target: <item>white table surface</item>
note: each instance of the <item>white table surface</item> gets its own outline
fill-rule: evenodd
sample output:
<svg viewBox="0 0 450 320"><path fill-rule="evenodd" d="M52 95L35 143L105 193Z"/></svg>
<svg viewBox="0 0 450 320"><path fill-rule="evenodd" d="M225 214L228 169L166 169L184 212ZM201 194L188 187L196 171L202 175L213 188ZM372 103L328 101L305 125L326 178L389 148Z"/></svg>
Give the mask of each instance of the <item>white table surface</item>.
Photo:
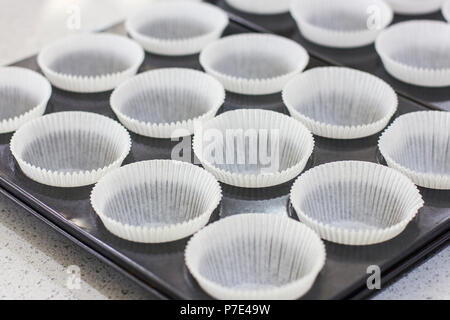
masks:
<svg viewBox="0 0 450 320"><path fill-rule="evenodd" d="M113 269L78 247L2 195L0 195L0 299L149 299L152 297ZM150 0L0 0L0 65L6 65L37 53L42 46L51 41L74 31L67 29L68 11L76 4L81 10L81 30L90 30L101 29L120 21L126 16ZM450 247L447 247L379 292L373 299L450 299ZM72 265L80 269L80 279L79 287L68 272Z"/></svg>

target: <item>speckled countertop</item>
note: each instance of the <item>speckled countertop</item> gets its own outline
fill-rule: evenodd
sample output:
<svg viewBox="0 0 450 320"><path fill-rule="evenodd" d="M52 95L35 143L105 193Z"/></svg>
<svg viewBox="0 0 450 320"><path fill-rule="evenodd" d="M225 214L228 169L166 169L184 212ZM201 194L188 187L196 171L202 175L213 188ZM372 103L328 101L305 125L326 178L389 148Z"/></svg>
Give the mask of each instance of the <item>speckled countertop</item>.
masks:
<svg viewBox="0 0 450 320"><path fill-rule="evenodd" d="M108 266L74 244L12 202L4 196L0 194L0 299L151 299L152 296ZM5 65L34 54L45 44L72 31L66 28L67 19L73 5L77 5L81 11L81 30L100 29L119 21L148 0L0 0L0 65ZM450 247L447 247L392 283L377 294L374 299L450 299ZM74 275L68 272L79 270L80 282L74 281Z"/></svg>

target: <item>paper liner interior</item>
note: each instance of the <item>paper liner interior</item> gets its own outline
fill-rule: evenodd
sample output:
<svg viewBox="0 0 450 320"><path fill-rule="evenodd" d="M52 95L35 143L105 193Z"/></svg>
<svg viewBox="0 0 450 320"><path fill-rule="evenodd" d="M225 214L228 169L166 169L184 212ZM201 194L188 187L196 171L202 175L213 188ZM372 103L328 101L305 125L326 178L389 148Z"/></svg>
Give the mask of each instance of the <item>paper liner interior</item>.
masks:
<svg viewBox="0 0 450 320"><path fill-rule="evenodd" d="M219 299L246 300L296 299L304 295L311 287L325 262L325 247L317 234L303 224L286 217L262 214L241 214L223 219L208 226L192 237L185 250L185 262L190 272L204 290L212 296Z"/></svg>
<svg viewBox="0 0 450 320"><path fill-rule="evenodd" d="M134 75L144 60L144 50L134 41L126 37L113 34L104 33L92 34L71 35L56 41L43 49L38 56L37 62L45 75L54 86L64 90L83 93L109 91L113 89L123 81Z"/></svg>
<svg viewBox="0 0 450 320"><path fill-rule="evenodd" d="M381 58L386 69L392 76L404 82L411 84L428 87L441 87L450 86L450 25L444 22L431 20L412 20L405 22L399 23L392 26L381 33L376 42L376 50Z"/></svg>
<svg viewBox="0 0 450 320"><path fill-rule="evenodd" d="M28 69L17 67L0 67L0 133L12 132L16 130L25 123L40 116L44 113L52 91L50 83L42 76L36 72Z"/></svg>
<svg viewBox="0 0 450 320"><path fill-rule="evenodd" d="M420 186L432 189L439 189L450 190L450 113L442 111L424 111L409 113L399 117L392 124L383 134L380 138L379 143L379 149L387 163L391 167L398 170L407 176L415 183Z"/></svg>
<svg viewBox="0 0 450 320"><path fill-rule="evenodd" d="M219 38L228 24L228 16L223 10L210 4L197 1L157 1L152 3L145 9L141 10L138 14L126 21L125 25L129 34L145 48L145 50L156 54L173 56L195 54L199 52L209 43Z"/></svg>
<svg viewBox="0 0 450 320"><path fill-rule="evenodd" d="M295 75L304 70L308 63L309 57L305 49L295 42L284 37L268 34L246 34L227 36L208 45L200 54L200 63L206 72L218 79L224 86L226 90L236 93L251 95L259 95L280 92L286 83Z"/></svg>
<svg viewBox="0 0 450 320"><path fill-rule="evenodd" d="M389 240L401 233L423 205L423 200L417 188L411 180L397 171L384 166L368 162L354 161L345 161L329 163L315 167L300 176L293 186L291 192L291 202L300 220L317 232L322 238L332 242L349 245L371 245Z"/></svg>
<svg viewBox="0 0 450 320"><path fill-rule="evenodd" d="M290 11L304 37L310 41L320 45L339 48L349 48L365 46L374 42L380 31L390 24L393 18L393 13L391 8L382 0L361 0L357 1L337 0L293 0L290 7Z"/></svg>
<svg viewBox="0 0 450 320"><path fill-rule="evenodd" d="M367 73L347 68L337 67L321 67L309 70L293 78L283 90L282 96L284 103L293 117L300 120L313 134L324 137L338 139L352 139L366 137L374 134L384 129L397 110L398 100L396 93L389 85L382 80Z"/></svg>
<svg viewBox="0 0 450 320"><path fill-rule="evenodd" d="M141 135L159 138L174 138L193 134L195 121L203 121L213 118L225 100L225 91L221 83L214 78L202 72L190 69L172 68L154 70L142 73L125 82L114 91L110 101L112 109L122 124L130 130Z"/></svg>
<svg viewBox="0 0 450 320"><path fill-rule="evenodd" d="M393 9L395 13L409 15L418 15L431 13L439 10L444 0L385 0Z"/></svg>
<svg viewBox="0 0 450 320"><path fill-rule="evenodd" d="M237 10L253 14L266 15L281 14L289 11L290 0L275 0L277 1L271 0L226 0L226 3Z"/></svg>
<svg viewBox="0 0 450 320"><path fill-rule="evenodd" d="M168 160L152 160L127 165L107 175L98 182L91 193L91 202L92 206L108 230L121 238L136 242L147 243L159 243L177 240L189 236L207 224L211 215L218 205L221 199L221 189L219 184L212 175L203 169L188 163Z"/></svg>
<svg viewBox="0 0 450 320"><path fill-rule="evenodd" d="M262 188L281 184L294 178L303 171L312 153L314 146L314 140L312 134L297 120L277 112L255 109L241 109L224 113L196 127L193 143L193 147L195 154L205 168L213 174L220 181L230 185L248 188Z"/></svg>
<svg viewBox="0 0 450 320"><path fill-rule="evenodd" d="M67 112L52 113L30 121L21 127L12 137L10 147L13 154L24 174L31 179L43 184L58 187L76 187L89 185L94 183L107 172L120 166L131 149L131 141L128 132L117 122L104 116L92 113L71 111Z"/></svg>

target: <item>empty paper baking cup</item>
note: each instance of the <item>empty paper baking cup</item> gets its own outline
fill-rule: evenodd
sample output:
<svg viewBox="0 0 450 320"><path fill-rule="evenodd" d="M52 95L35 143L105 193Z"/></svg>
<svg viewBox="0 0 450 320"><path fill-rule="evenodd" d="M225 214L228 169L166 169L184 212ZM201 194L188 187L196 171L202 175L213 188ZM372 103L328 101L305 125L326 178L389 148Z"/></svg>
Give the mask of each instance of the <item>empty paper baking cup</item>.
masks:
<svg viewBox="0 0 450 320"><path fill-rule="evenodd" d="M126 28L129 34L137 41L148 51L156 54L173 56L195 54L199 52L209 43L219 38L228 24L228 17L226 13L218 7L205 3L193 1L156 1L126 22Z"/></svg>
<svg viewBox="0 0 450 320"><path fill-rule="evenodd" d="M205 168L213 174L220 181L229 185L248 188L262 188L281 184L294 178L303 171L312 153L314 146L314 140L312 135L299 121L277 112L255 109L251 110L241 109L224 113L196 127L193 144L195 154Z"/></svg>
<svg viewBox="0 0 450 320"><path fill-rule="evenodd" d="M380 79L370 74L352 69L339 67L320 67L305 72L295 77L285 87L282 94L284 102L292 116L301 121L313 134L324 137L338 139L352 139L366 137L374 134L385 128L397 109L398 99L394 90L386 83Z"/></svg>
<svg viewBox="0 0 450 320"><path fill-rule="evenodd" d="M134 75L144 60L144 50L134 41L122 36L104 33L97 34L72 35L56 41L43 49L38 56L38 63L44 74L54 86L67 91L88 93L112 90L123 81Z"/></svg>
<svg viewBox="0 0 450 320"><path fill-rule="evenodd" d="M376 49L386 69L393 77L410 84L428 87L441 87L450 86L450 25L444 22L428 20L413 20L406 22L398 23L385 30L377 39L376 44Z"/></svg>
<svg viewBox="0 0 450 320"><path fill-rule="evenodd" d="M357 1L339 0L292 0L290 11L298 26L303 36L310 41L323 46L339 48L349 48L365 46L374 42L379 32L392 22L393 14L392 10L383 0L361 0Z"/></svg>
<svg viewBox="0 0 450 320"><path fill-rule="evenodd" d="M343 161L317 166L300 176L294 184L291 193L291 202L300 220L317 232L322 238L332 242L349 245L367 245L379 243L389 240L401 233L423 205L423 200L417 188L411 180L397 171L387 167L369 162L353 161Z"/></svg>
<svg viewBox="0 0 450 320"><path fill-rule="evenodd" d="M16 130L23 124L32 119L39 117L44 113L52 92L50 83L41 75L33 71L24 68L16 67L4 67L0 69L0 133L12 132Z"/></svg>
<svg viewBox="0 0 450 320"><path fill-rule="evenodd" d="M240 11L252 14L259 14L264 15L279 14L284 13L289 11L290 0L230 0L226 0L227 4L236 9Z"/></svg>
<svg viewBox="0 0 450 320"><path fill-rule="evenodd" d="M213 176L200 167L187 163L168 160L152 160L127 165L107 175L98 182L91 193L91 202L92 206L108 230L119 237L131 241L143 243L160 243L178 240L191 235L206 225L221 199L221 189L219 184Z"/></svg>
<svg viewBox="0 0 450 320"><path fill-rule="evenodd" d="M385 0L393 9L395 13L409 15L415 15L426 14L438 11L441 7L443 0Z"/></svg>
<svg viewBox="0 0 450 320"><path fill-rule="evenodd" d="M92 184L108 172L120 166L130 150L131 142L128 132L117 122L107 117L92 113L84 112L60 112L43 116L28 122L19 128L13 136L10 145L13 154L24 174L31 179L43 184L58 187L78 187Z"/></svg>
<svg viewBox="0 0 450 320"><path fill-rule="evenodd" d="M387 163L391 167L401 172L410 178L415 183L420 186L433 189L450 189L450 113L442 111L424 111L410 113L397 118L389 128L384 132L379 141L379 149Z"/></svg>
<svg viewBox="0 0 450 320"><path fill-rule="evenodd" d="M448 22L450 23L450 0L447 0L443 5L442 10L442 14L447 21Z"/></svg>
<svg viewBox="0 0 450 320"><path fill-rule="evenodd" d="M270 94L280 92L286 83L295 75L303 71L309 60L308 53L300 45L293 41L279 36L267 34L240 34L223 38L210 44L200 53L200 62L205 71L219 80L227 90L235 93L253 95Z"/></svg>
<svg viewBox="0 0 450 320"><path fill-rule="evenodd" d="M149 71L136 76L119 86L113 93L110 101L112 109L118 118L129 130L141 135L159 138L174 138L193 134L195 121L203 121L213 118L225 100L225 91L221 83L211 76L196 70L176 68L168 68Z"/></svg>
<svg viewBox="0 0 450 320"><path fill-rule="evenodd" d="M226 300L254 300L297 299L304 295L311 287L325 263L325 246L316 233L305 225L286 217L263 214L241 214L223 219L208 226L192 237L185 250L185 262L190 272L204 290L213 297Z"/></svg>

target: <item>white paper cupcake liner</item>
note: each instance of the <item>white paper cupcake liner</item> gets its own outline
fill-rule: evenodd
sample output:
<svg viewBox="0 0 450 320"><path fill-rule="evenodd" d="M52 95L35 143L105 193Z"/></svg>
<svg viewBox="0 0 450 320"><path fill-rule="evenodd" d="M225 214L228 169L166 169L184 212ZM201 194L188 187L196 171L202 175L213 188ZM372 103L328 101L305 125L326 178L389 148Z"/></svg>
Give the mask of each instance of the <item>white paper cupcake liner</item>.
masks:
<svg viewBox="0 0 450 320"><path fill-rule="evenodd" d="M442 9L442 14L446 20L446 21L450 23L450 0L448 0L443 4Z"/></svg>
<svg viewBox="0 0 450 320"><path fill-rule="evenodd" d="M310 289L325 263L326 256L324 244L315 232L303 224L286 217L262 214L241 214L223 219L208 226L193 236L185 249L185 263L192 275L206 292L215 298L227 300L255 300L296 299L301 297Z"/></svg>
<svg viewBox="0 0 450 320"><path fill-rule="evenodd" d="M376 49L387 71L394 77L404 82L415 85L427 87L441 87L450 86L450 25L441 21L423 20L413 20L396 24L387 29L377 38L376 45Z"/></svg>
<svg viewBox="0 0 450 320"><path fill-rule="evenodd" d="M174 56L195 54L200 52L203 48L211 42L219 38L228 24L228 17L226 13L218 7L205 3L194 1L156 1L126 22L125 26L129 34L144 47L146 51L162 55Z"/></svg>
<svg viewBox="0 0 450 320"><path fill-rule="evenodd" d="M443 0L385 0L391 6L395 13L409 15L418 15L431 13L440 10Z"/></svg>
<svg viewBox="0 0 450 320"><path fill-rule="evenodd" d="M423 205L423 200L416 186L408 178L397 171L384 166L368 162L354 161L341 161L318 166L301 175L294 184L291 191L291 202L300 220L317 232L322 238L332 242L349 245L369 245L383 242L393 238L401 233Z"/></svg>
<svg viewBox="0 0 450 320"><path fill-rule="evenodd" d="M254 95L270 94L280 92L286 83L295 75L303 71L309 61L309 56L305 49L295 42L279 36L267 34L240 34L223 38L208 45L200 54L200 63L206 72L218 79L228 91L241 94Z"/></svg>
<svg viewBox="0 0 450 320"><path fill-rule="evenodd" d="M192 164L168 160L151 160L128 165L116 170L102 178L93 189L91 196L91 202L92 206L108 230L119 237L131 241L145 243L160 243L178 240L187 237L204 227L208 222L213 212L219 204L222 198L220 185L213 176L201 168Z"/></svg>
<svg viewBox="0 0 450 320"><path fill-rule="evenodd" d="M135 74L142 63L145 55L143 49L134 41L122 36L104 33L94 34L72 35L56 41L43 49L38 56L38 63L44 74L55 87L68 91L86 93L107 91L113 89L122 82Z"/></svg>
<svg viewBox="0 0 450 320"><path fill-rule="evenodd" d="M253 14L268 15L279 14L284 13L289 11L290 0L230 0L226 0L227 4L236 9L240 11Z"/></svg>
<svg viewBox="0 0 450 320"><path fill-rule="evenodd" d="M12 137L10 147L12 153L24 174L31 179L43 184L58 187L78 187L93 184L106 173L120 166L131 149L131 141L128 132L117 122L104 116L87 112L60 112L43 116L28 122L19 128Z"/></svg>
<svg viewBox="0 0 450 320"><path fill-rule="evenodd" d="M313 134L324 137L338 139L354 139L370 136L384 129L397 110L398 100L396 93L389 85L380 79L370 74L352 69L339 67L321 67L309 70L295 77L285 87L282 94L283 100L291 115L303 123Z"/></svg>
<svg viewBox="0 0 450 320"><path fill-rule="evenodd" d="M396 119L382 135L379 141L379 148L381 153L389 166L399 171L410 178L414 183L420 186L432 189L437 189L450 190L450 113L442 111L423 111L410 113L403 115Z"/></svg>
<svg viewBox="0 0 450 320"><path fill-rule="evenodd" d="M393 18L393 13L391 8L382 0L361 0L357 1L339 0L292 0L290 11L298 26L303 36L310 41L323 46L339 48L351 48L364 46L373 43L381 30L390 24Z"/></svg>
<svg viewBox="0 0 450 320"><path fill-rule="evenodd" d="M209 171L220 181L229 185L248 188L260 188L278 185L293 179L303 171L312 153L314 146L314 140L312 134L297 120L277 112L254 109L241 109L224 113L211 120L205 122L196 126L193 142L193 149L195 154L205 168Z"/></svg>
<svg viewBox="0 0 450 320"><path fill-rule="evenodd" d="M113 93L110 101L112 109L120 121L131 131L144 136L160 138L176 138L194 133L194 121L203 121L213 118L225 100L225 91L221 83L214 78L202 72L189 69L171 68L148 71L136 76L119 86Z"/></svg>
<svg viewBox="0 0 450 320"><path fill-rule="evenodd" d="M32 119L39 117L44 113L52 92L50 83L42 76L34 71L18 67L2 67L0 70L0 133L12 132L16 130L22 125Z"/></svg>

